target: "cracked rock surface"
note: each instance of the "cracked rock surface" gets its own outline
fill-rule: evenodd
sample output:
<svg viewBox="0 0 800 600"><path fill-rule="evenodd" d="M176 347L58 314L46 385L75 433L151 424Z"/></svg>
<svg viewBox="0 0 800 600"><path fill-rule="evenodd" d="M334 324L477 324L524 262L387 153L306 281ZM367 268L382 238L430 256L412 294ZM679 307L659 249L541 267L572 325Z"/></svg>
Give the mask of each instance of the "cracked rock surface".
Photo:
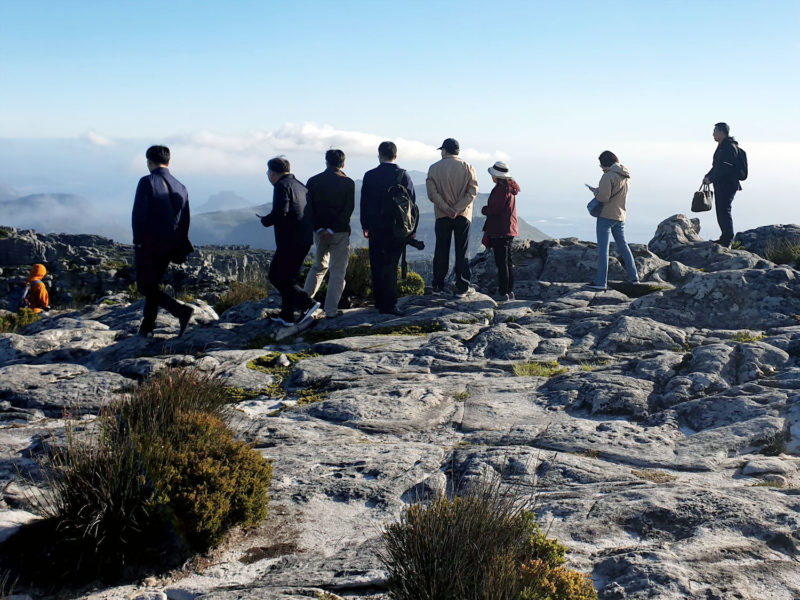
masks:
<svg viewBox="0 0 800 600"><path fill-rule="evenodd" d="M574 240L515 243L514 259L520 281L516 300L497 305L486 293L493 284L490 253L477 256L473 264L480 291L461 298L424 296L401 298L404 316L379 315L373 308L353 309L261 347L251 347L279 331L264 319L266 304L239 305L219 318L203 301L195 301L196 317L185 337L174 339L178 323L160 314L154 339L133 337L142 307L123 300L45 318L17 334L0 336L0 539L33 517L16 469L28 470L48 430L62 436L64 409L86 420L148 374L172 366L190 366L220 375L227 385L249 391L249 399L229 405L229 426L275 463L268 519L214 555L201 571L163 577L145 588L129 585L89 592L82 597L102 599L149 597L222 599L309 598L324 590L345 598L382 597L385 572L376 556L382 527L397 518L410 501L437 496L453 484L497 473L507 484L537 491L536 509L543 527L569 547L568 566L591 574L601 599L791 599L800 597L800 320L800 272L741 250L727 251L703 241L692 221L679 215L662 222L651 245L634 249L650 292L636 299L618 291L594 292L581 287L596 255L594 245ZM251 368L253 360L270 353L289 354L303 350L314 354L293 364L281 395L275 395L272 374ZM517 377L518 364L555 362L562 369Z"/></svg>

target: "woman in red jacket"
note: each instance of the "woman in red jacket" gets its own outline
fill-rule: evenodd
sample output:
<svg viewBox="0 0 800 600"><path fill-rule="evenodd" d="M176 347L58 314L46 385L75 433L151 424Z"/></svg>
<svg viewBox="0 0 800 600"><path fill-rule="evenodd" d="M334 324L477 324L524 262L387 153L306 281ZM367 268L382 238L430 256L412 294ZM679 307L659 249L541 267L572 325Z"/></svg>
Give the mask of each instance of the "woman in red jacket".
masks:
<svg viewBox="0 0 800 600"><path fill-rule="evenodd" d="M483 245L493 250L498 272L498 301L514 299L514 287L513 264L511 254L512 239L518 235L518 223L515 198L521 188L512 178L506 163L498 161L488 169L495 186L491 192L487 204L481 211L486 217L484 228Z"/></svg>

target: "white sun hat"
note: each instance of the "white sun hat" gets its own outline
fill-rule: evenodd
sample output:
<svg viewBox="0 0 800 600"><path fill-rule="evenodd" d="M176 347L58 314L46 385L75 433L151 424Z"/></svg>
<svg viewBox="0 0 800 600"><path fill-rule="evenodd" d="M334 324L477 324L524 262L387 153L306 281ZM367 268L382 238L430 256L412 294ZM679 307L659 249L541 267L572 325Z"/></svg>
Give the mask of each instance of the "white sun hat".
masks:
<svg viewBox="0 0 800 600"><path fill-rule="evenodd" d="M493 166L488 169L489 174L497 178L502 179L510 179L511 177L508 165L504 162L498 160Z"/></svg>

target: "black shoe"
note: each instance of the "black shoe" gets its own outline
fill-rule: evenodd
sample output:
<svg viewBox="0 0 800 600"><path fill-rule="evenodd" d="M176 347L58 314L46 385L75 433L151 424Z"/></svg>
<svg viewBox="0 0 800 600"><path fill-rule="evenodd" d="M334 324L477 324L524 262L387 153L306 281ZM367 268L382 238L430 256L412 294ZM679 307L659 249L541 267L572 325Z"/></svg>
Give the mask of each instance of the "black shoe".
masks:
<svg viewBox="0 0 800 600"><path fill-rule="evenodd" d="M194 311L194 309L190 306L186 305L185 307L186 309L183 315L179 319L179 332L177 337L181 337L184 333L188 325Z"/></svg>
<svg viewBox="0 0 800 600"><path fill-rule="evenodd" d="M724 241L720 238L721 239L713 240L713 243L717 244L727 249L731 249L732 243L733 242L726 242Z"/></svg>
<svg viewBox="0 0 800 600"><path fill-rule="evenodd" d="M153 329L142 328L141 325L137 333L138 337L148 338L152 338L154 334L153 333Z"/></svg>
<svg viewBox="0 0 800 600"><path fill-rule="evenodd" d="M397 316L401 316L404 314L401 310L396 307L393 307L389 309L379 309L379 313L381 314L385 314Z"/></svg>

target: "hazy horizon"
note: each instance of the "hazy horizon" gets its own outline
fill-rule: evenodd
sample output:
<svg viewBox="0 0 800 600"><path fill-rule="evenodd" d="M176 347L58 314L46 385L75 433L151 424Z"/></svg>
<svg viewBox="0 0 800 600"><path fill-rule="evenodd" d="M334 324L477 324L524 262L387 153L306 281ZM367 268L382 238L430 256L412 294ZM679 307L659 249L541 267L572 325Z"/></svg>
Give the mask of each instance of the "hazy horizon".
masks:
<svg viewBox="0 0 800 600"><path fill-rule="evenodd" d="M263 172L270 156L285 154L302 181L321 170L324 150L337 146L348 154L346 172L356 180L377 163L377 144L386 138L397 142L401 167L426 172L444 137L459 139L463 157L476 167L482 193L492 187L486 169L499 157L507 161L522 190L518 198L518 214L550 236L594 239L594 222L585 211L587 183L595 185L600 175L596 157L605 149L613 150L632 173L626 228L631 242L647 242L663 218L688 212L692 195L711 165L713 123L725 120L748 153L751 174L732 205L737 232L766 224L799 222L793 177L800 162L800 109L797 105L800 65L800 2L783 0L760 5L742 0L675 1L660 3L623 1L607 6L584 0L567 3L507 2L497 16L475 1L405 2L389 25L380 6L360 0L338 5L308 0L289 5L240 0L221 6L178 0L168 4L152 2L79 5L47 0L5 5L0 67L4 88L0 111L0 183L23 193L77 194L93 204L87 215L47 214L48 220L71 227L104 227L126 236L136 181L146 173L143 153L150 144L165 143L173 150L172 172L189 188L192 205L198 208L214 195L227 190L257 205L270 201L272 190ZM703 237L713 239L719 234L713 212L700 215Z"/></svg>

